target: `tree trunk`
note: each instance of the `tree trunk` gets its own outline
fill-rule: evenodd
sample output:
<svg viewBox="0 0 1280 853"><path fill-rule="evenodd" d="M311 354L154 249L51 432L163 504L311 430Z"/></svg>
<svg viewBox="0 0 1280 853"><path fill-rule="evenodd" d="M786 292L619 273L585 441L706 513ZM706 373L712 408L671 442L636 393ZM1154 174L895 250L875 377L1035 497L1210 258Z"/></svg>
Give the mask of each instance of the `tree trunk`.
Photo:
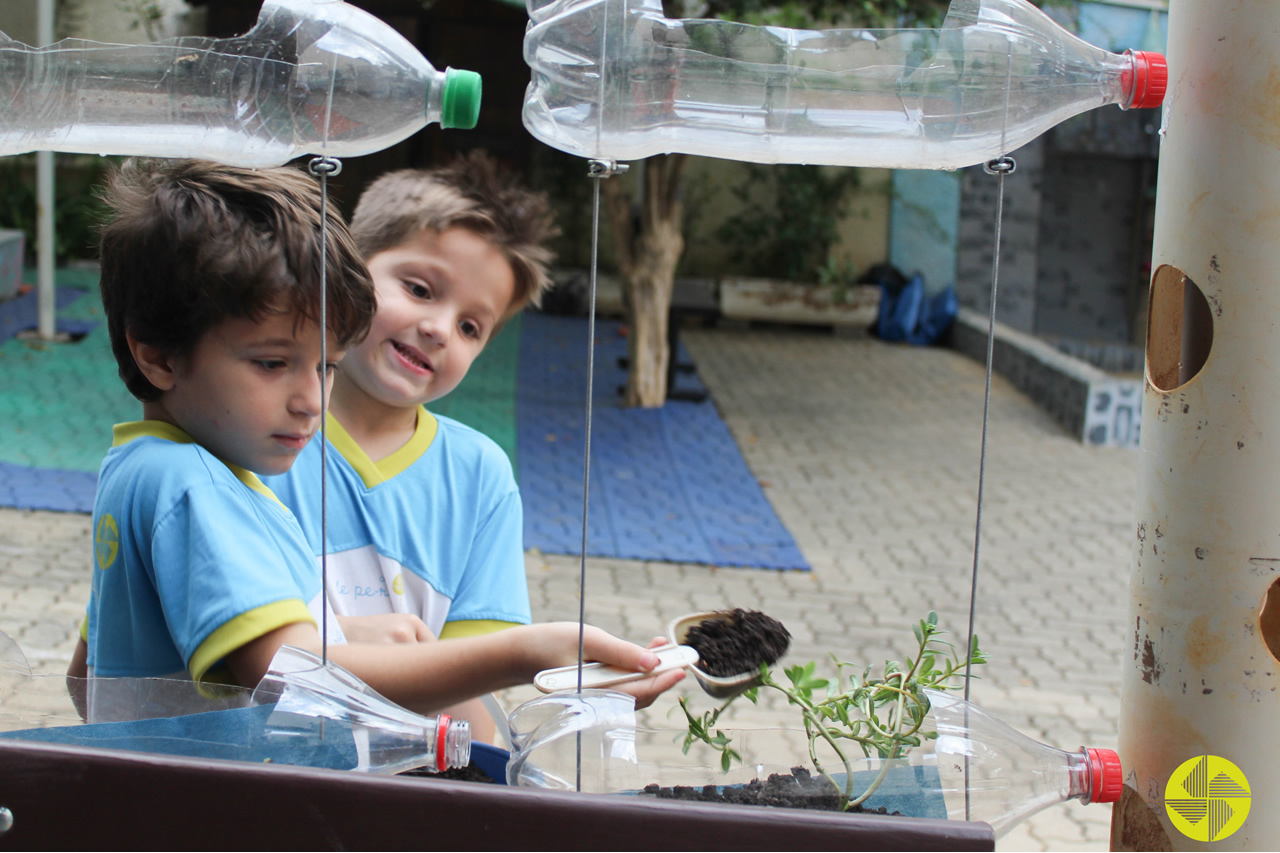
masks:
<svg viewBox="0 0 1280 853"><path fill-rule="evenodd" d="M604 184L605 202L614 231L619 265L628 299L630 334L628 345L629 370L625 404L630 407L661 407L666 400L668 367L668 320L676 268L684 247L682 231L682 208L678 195L686 154L656 156L647 160L641 185L638 215L620 182L608 179Z"/></svg>

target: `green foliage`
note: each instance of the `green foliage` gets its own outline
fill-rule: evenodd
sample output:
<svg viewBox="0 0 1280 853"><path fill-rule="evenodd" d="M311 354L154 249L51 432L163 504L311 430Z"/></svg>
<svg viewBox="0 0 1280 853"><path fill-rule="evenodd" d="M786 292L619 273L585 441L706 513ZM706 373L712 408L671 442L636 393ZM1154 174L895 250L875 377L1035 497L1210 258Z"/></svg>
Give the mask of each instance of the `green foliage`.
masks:
<svg viewBox="0 0 1280 853"><path fill-rule="evenodd" d="M56 154L55 159L55 204L54 208L55 256L58 264L74 258L86 259L96 256L96 228L106 214L105 206L94 190L101 182L110 161L106 158L89 155ZM22 229L25 233L28 261L34 261L36 249L37 211L36 154L26 154L0 158L0 227Z"/></svg>
<svg viewBox="0 0 1280 853"><path fill-rule="evenodd" d="M837 236L837 226L846 209L851 191L860 184L859 171L852 169L829 169L817 166L795 165L762 166L750 163L746 168L746 179L730 191L743 203L743 210L728 218L718 229L717 236L733 247L735 259L750 264L755 275L801 281L814 281L828 261L829 251ZM762 203L755 197L762 192L772 197L772 203Z"/></svg>
<svg viewBox="0 0 1280 853"><path fill-rule="evenodd" d="M932 611L912 628L918 645L914 657L903 663L888 660L879 674L832 656L836 671L834 679L817 674L815 661L785 668L786 684L779 682L767 665L762 665L760 684L741 695L755 704L761 689L779 690L800 713L809 744L809 757L816 771L842 794L845 810L869 798L883 780L889 766L887 760L876 779L861 792L853 791L854 777L849 741L866 757L899 759L926 740L937 738L937 732L924 729L930 705L923 689L953 690L968 666L986 663L975 636L965 658L960 658L952 644L940 638L944 632L937 627L938 615ZM732 747L732 739L716 726L722 713L739 697L733 697L716 709L694 716L685 698L679 701L689 727L682 746L686 754L694 743L703 742L721 753L721 769L726 770L742 757ZM825 769L816 749L820 741L831 748L844 766L846 781L842 789Z"/></svg>
<svg viewBox="0 0 1280 853"><path fill-rule="evenodd" d="M142 30L148 41L153 42L162 38L161 26L163 17L163 12L157 0L117 0L118 9L130 18L130 30Z"/></svg>

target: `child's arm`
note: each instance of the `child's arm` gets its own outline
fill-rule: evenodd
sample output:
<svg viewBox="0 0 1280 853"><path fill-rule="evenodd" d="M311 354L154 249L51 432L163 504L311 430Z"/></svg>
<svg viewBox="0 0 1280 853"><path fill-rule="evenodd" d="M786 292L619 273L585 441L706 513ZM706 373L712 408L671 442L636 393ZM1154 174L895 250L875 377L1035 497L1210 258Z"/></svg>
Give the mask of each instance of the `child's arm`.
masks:
<svg viewBox="0 0 1280 853"><path fill-rule="evenodd" d="M488 692L530 682L540 670L575 663L577 656L579 625L565 622L519 626L494 634L428 643L388 645L354 644L329 646L329 656L393 702L426 714ZM227 661L238 684L251 687L259 683L280 645L289 644L318 653L320 649L319 633L310 623L293 623L265 634L228 655ZM584 631L584 658L644 673L658 665L658 657L650 651L589 625ZM638 707L646 707L683 677L683 670L673 670L623 685L625 691L636 698Z"/></svg>
<svg viewBox="0 0 1280 853"><path fill-rule="evenodd" d="M87 720L87 700L86 679L88 674L87 661L88 648L86 640L79 638L66 674L66 684L74 706L82 720Z"/></svg>
<svg viewBox="0 0 1280 853"><path fill-rule="evenodd" d="M356 617L338 615L338 620L348 643L381 643L386 644L431 642L437 639L422 620L414 614L390 613ZM478 697L445 708L442 712L456 719L464 719L470 721L472 740L493 744L496 736L496 726L483 701Z"/></svg>
<svg viewBox="0 0 1280 853"><path fill-rule="evenodd" d="M353 643L388 644L428 642L437 639L419 616L406 613L384 613L361 616L351 616L337 615L338 622L348 642Z"/></svg>

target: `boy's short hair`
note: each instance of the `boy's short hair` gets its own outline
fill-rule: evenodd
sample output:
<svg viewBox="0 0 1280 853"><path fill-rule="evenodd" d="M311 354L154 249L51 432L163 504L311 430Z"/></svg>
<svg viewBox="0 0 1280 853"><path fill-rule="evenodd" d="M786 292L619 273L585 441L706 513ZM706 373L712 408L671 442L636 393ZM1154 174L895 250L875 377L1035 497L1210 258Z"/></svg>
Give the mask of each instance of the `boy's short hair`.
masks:
<svg viewBox="0 0 1280 853"><path fill-rule="evenodd" d="M515 283L513 297L502 319L508 319L529 304L539 305L541 296L552 285L546 269L554 255L545 243L557 234L545 194L529 191L485 152L477 150L459 157L448 166L432 169L406 169L387 173L370 184L361 195L353 214L351 228L357 245L367 260L378 253L397 247L425 229L440 233L452 227L463 227L477 234L501 251L513 271Z"/></svg>
<svg viewBox="0 0 1280 853"><path fill-rule="evenodd" d="M316 181L293 167L251 170L200 160L131 160L112 173L103 196L113 214L101 231L101 290L112 346L122 379L135 397L145 402L159 399L161 392L145 378L135 363L126 340L126 330L139 341L178 356L189 354L206 332L229 318L260 320L274 311L295 312L298 317L318 324L321 313L320 256L321 193ZM343 346L360 339L368 331L377 302L369 274L340 214L329 204L327 230L327 326Z"/></svg>

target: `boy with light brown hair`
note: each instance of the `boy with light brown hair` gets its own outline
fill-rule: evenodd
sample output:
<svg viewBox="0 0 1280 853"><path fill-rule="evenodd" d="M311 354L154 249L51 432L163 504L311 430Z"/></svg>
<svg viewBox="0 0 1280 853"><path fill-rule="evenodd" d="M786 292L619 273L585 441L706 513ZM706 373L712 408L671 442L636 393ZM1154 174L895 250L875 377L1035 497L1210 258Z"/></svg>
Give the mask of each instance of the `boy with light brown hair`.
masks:
<svg viewBox="0 0 1280 853"><path fill-rule="evenodd" d="M524 562L522 500L507 456L490 438L456 421L430 412L426 406L453 391L506 321L542 295L549 285L546 266L552 256L544 243L554 232L546 199L523 188L486 155L475 152L442 169L394 171L377 179L363 192L352 217L352 233L370 269L379 303L368 337L350 348L338 368L327 424L327 558L330 598L338 615L411 614L422 619L430 635L445 639L489 634L531 621ZM316 554L320 554L320 508L313 484L320 479L320 446L315 441L286 475L271 480L271 487L298 516ZM452 710L470 719L478 736L491 736L490 715L474 704Z"/></svg>

